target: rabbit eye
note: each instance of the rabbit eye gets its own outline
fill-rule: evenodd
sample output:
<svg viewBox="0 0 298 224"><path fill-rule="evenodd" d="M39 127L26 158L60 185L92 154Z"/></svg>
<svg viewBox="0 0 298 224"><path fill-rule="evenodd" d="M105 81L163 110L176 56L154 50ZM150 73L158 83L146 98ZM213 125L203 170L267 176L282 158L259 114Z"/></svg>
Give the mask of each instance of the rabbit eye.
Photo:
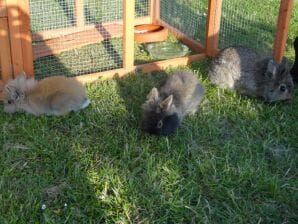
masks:
<svg viewBox="0 0 298 224"><path fill-rule="evenodd" d="M162 120L160 120L157 125L157 128L161 128L163 125L163 124Z"/></svg>
<svg viewBox="0 0 298 224"><path fill-rule="evenodd" d="M8 100L7 103L9 104L13 104L13 100Z"/></svg>
<svg viewBox="0 0 298 224"><path fill-rule="evenodd" d="M283 92L285 92L287 88L286 87L285 85L281 85L280 87L280 91Z"/></svg>

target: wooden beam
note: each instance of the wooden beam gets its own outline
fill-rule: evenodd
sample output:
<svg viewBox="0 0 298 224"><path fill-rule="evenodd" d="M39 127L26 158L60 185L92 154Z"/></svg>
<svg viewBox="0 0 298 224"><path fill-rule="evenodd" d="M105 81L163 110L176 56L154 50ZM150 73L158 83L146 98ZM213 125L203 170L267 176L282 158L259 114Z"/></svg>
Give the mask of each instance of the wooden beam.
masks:
<svg viewBox="0 0 298 224"><path fill-rule="evenodd" d="M33 42L34 41L40 41L47 40L60 37L71 34L78 33L84 31L88 31L88 30L96 28L100 26L108 26L109 24L122 25L123 27L123 20L118 20L120 21L115 21L106 23L90 25L86 25L83 27L72 27L56 29L44 31L40 31L32 33ZM150 23L151 19L149 16L147 16L145 17L136 18L135 20L135 25Z"/></svg>
<svg viewBox="0 0 298 224"><path fill-rule="evenodd" d="M151 23L153 24L157 24L160 19L160 0L151 0L150 3L150 9Z"/></svg>
<svg viewBox="0 0 298 224"><path fill-rule="evenodd" d="M293 0L281 0L281 2L279 10L279 14L277 22L277 27L273 49L273 57L276 62L277 63L281 63L284 54L288 33L289 23L291 18L291 14L293 7Z"/></svg>
<svg viewBox="0 0 298 224"><path fill-rule="evenodd" d="M34 73L33 57L32 44L31 28L30 21L29 0L18 0L19 8L19 18L21 22L20 29L20 36L22 48L21 47L22 52L23 64L23 70L26 74L29 77L33 77Z"/></svg>
<svg viewBox="0 0 298 224"><path fill-rule="evenodd" d="M95 27L95 28L84 31L77 33L68 34L61 37L43 41L37 42L33 44L34 60L38 58L51 55L58 54L62 52L82 47L90 44L99 43L104 40L117 37L123 37L123 26L118 24L103 24Z"/></svg>
<svg viewBox="0 0 298 224"><path fill-rule="evenodd" d="M176 67L179 66L184 66L194 61L197 61L206 58L206 54L205 53L201 53L201 54L192 55L183 57L166 60L149 63L141 65L136 65L129 69L123 69L125 68L118 69L102 72L96 73L77 76L75 78L79 81L83 83L88 83L93 82L99 80L103 80L112 78L117 75L119 77L121 77L127 74L132 73L136 71L141 71L146 73L149 72L158 71L163 70L170 66Z"/></svg>
<svg viewBox="0 0 298 224"><path fill-rule="evenodd" d="M8 23L7 18L0 18L0 47L1 45L0 52L0 60L1 74L1 78L4 83L11 79L12 79L12 75L13 73L12 69L11 54L10 43L8 29Z"/></svg>
<svg viewBox="0 0 298 224"><path fill-rule="evenodd" d="M123 26L124 30L122 31L124 32L123 37L123 67L128 70L130 70L134 65L134 32L135 4L135 0L124 0L123 3L123 10L124 8L123 19L124 23Z"/></svg>
<svg viewBox="0 0 298 224"><path fill-rule="evenodd" d="M85 23L84 8L84 0L75 0L75 11L74 9L75 13L76 25L78 27L84 27Z"/></svg>
<svg viewBox="0 0 298 224"><path fill-rule="evenodd" d="M10 45L12 50L11 52L12 60L13 74L15 75L20 74L23 70L23 62L22 47L22 43L20 35L20 27L22 23L20 19L20 12L18 2L18 0L6 0L8 13L8 22L10 38Z"/></svg>
<svg viewBox="0 0 298 224"><path fill-rule="evenodd" d="M167 28L176 38L189 47L198 53L205 51L204 46L197 41L189 37L188 36L177 29L173 27L164 21L163 20L159 20L159 24Z"/></svg>
<svg viewBox="0 0 298 224"><path fill-rule="evenodd" d="M209 0L208 9L207 23L206 40L206 53L208 56L215 57L218 52L220 25L221 18L222 4L222 0Z"/></svg>
<svg viewBox="0 0 298 224"><path fill-rule="evenodd" d="M7 11L6 4L6 0L0 0L0 18L7 17Z"/></svg>
<svg viewBox="0 0 298 224"><path fill-rule="evenodd" d="M140 70L146 73L146 72L159 71L166 69L168 67L186 66L187 65L195 61L197 61L206 58L206 54L204 53L199 53L201 54L197 54L183 57L176 58L160 61L135 66L135 70L139 71Z"/></svg>

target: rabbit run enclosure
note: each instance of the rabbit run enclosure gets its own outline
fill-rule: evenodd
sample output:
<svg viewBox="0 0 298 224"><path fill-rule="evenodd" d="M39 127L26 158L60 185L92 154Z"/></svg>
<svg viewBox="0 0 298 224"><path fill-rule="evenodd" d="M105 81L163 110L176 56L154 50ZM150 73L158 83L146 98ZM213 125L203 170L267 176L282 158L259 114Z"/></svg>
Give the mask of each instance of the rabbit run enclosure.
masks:
<svg viewBox="0 0 298 224"><path fill-rule="evenodd" d="M233 45L247 45L261 52L272 51L276 61L280 61L285 47L288 25L294 0L282 0L278 1L266 0L262 1L248 0L0 0L0 69L1 85L23 71L38 79L48 76L57 75L75 76L83 82L93 81L101 77L113 77L116 73L120 76L138 70L146 72L163 69L168 66L185 65L193 61L216 55L219 49ZM160 60L154 60L142 56L147 53L141 49L145 46L134 42L135 26L143 24L158 24L169 30L170 36L166 41L174 41L183 43L191 49L187 55Z"/></svg>

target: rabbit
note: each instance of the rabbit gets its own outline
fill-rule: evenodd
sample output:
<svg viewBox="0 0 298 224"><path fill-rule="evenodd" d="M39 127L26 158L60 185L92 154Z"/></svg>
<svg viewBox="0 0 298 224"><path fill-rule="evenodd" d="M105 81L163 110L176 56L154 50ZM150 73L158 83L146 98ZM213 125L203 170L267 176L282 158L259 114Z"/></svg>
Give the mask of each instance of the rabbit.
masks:
<svg viewBox="0 0 298 224"><path fill-rule="evenodd" d="M77 111L87 107L91 101L86 96L85 87L73 78L69 78L62 76L56 76L45 78L39 81L32 79L27 79L26 74L22 73L14 79L9 81L4 87L4 111L8 113L22 112L26 112L37 116L45 114L48 115L64 115L72 111Z"/></svg>
<svg viewBox="0 0 298 224"><path fill-rule="evenodd" d="M203 86L199 84L194 74L184 71L179 71L167 77L168 78L161 83L159 88L154 87L147 96L146 102L142 105L143 113L141 124L141 129L149 134L162 135L166 136L172 134L179 126L186 115L196 113L198 106L202 100L205 92Z"/></svg>
<svg viewBox="0 0 298 224"><path fill-rule="evenodd" d="M295 60L290 72L292 76L294 82L297 83L298 81L298 35L295 39L294 44L295 56Z"/></svg>
<svg viewBox="0 0 298 224"><path fill-rule="evenodd" d="M260 97L266 102L270 102L286 100L291 98L293 93L293 81L288 68L285 57L280 64L275 63L272 58L260 55L251 49L246 47L239 46L237 47L229 47L224 49L219 52L218 56L213 59L209 68L208 77L212 83L222 88L231 89L235 90L241 94L254 97Z"/></svg>

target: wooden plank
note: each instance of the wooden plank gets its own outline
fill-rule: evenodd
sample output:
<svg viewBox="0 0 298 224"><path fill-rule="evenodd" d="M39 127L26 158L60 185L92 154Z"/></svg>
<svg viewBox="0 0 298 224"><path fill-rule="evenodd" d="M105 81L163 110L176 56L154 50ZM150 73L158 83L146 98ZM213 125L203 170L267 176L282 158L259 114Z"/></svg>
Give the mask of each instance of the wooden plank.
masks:
<svg viewBox="0 0 298 224"><path fill-rule="evenodd" d="M84 12L84 0L75 0L75 12L76 26L79 27L83 27L85 25Z"/></svg>
<svg viewBox="0 0 298 224"><path fill-rule="evenodd" d="M18 0L6 0L8 13L8 22L10 38L10 45L12 50L13 48L13 51L11 51L12 60L13 74L15 75L20 74L23 70L23 63L22 46L22 42L20 36L20 27L22 23L20 19L20 13L18 4Z"/></svg>
<svg viewBox="0 0 298 224"><path fill-rule="evenodd" d="M0 0L0 18L7 17L7 11L6 4L6 0Z"/></svg>
<svg viewBox="0 0 298 224"><path fill-rule="evenodd" d="M22 22L21 26L20 27L20 34L22 49L21 47L23 58L23 70L27 75L29 77L33 77L34 73L33 57L32 44L32 38L31 33L29 4L29 0L18 0L19 8L19 18Z"/></svg>
<svg viewBox="0 0 298 224"><path fill-rule="evenodd" d="M123 10L124 8L123 17L124 22L123 26L124 30L122 31L124 32L123 39L123 66L124 68L129 70L133 67L134 63L134 27L135 7L135 0L124 0L123 3Z"/></svg>
<svg viewBox="0 0 298 224"><path fill-rule="evenodd" d="M88 83L93 82L99 80L103 80L113 78L114 76L121 77L127 74L137 71L146 72L150 72L163 70L170 66L175 67L180 66L184 66L194 61L197 61L206 58L206 54L204 53L200 53L202 54L198 54L177 58L160 61L149 63L141 65L136 65L129 69L123 69L125 68L118 69L102 72L96 73L77 76L75 78L79 81L83 83Z"/></svg>
<svg viewBox="0 0 298 224"><path fill-rule="evenodd" d="M156 24L157 24L160 19L160 0L151 0L150 3L150 11L151 19L151 23Z"/></svg>
<svg viewBox="0 0 298 224"><path fill-rule="evenodd" d="M147 72L158 71L166 69L166 68L171 66L174 67L181 66L185 66L195 61L197 61L206 58L206 54L204 53L199 53L201 54L197 54L183 57L176 58L160 61L149 63L141 65L138 65L135 67L137 71L141 70L141 71L146 73Z"/></svg>
<svg viewBox="0 0 298 224"><path fill-rule="evenodd" d="M83 46L91 44L98 43L104 40L109 39L113 37L122 37L122 25L116 24L109 24L107 25L99 25L95 28L78 33L70 34L57 38L39 42L33 43L33 54L34 60L38 58L55 54L58 54L64 51L79 48Z"/></svg>
<svg viewBox="0 0 298 224"><path fill-rule="evenodd" d="M10 79L12 79L12 75L13 71L12 72L11 53L10 44L8 30L8 23L7 18L0 18L0 47L1 45L0 52L0 57L1 75L2 81L6 82Z"/></svg>
<svg viewBox="0 0 298 224"><path fill-rule="evenodd" d="M222 4L222 0L209 0L208 9L207 25L206 38L206 55L214 57L218 52L218 46L219 40L220 24L221 18Z"/></svg>
<svg viewBox="0 0 298 224"><path fill-rule="evenodd" d="M197 41L189 37L188 36L177 29L173 27L164 21L163 20L159 20L159 24L165 27L179 40L183 43L188 46L192 49L198 53L201 52L205 51L204 46Z"/></svg>
<svg viewBox="0 0 298 224"><path fill-rule="evenodd" d="M291 17L291 15L293 7L293 0L281 0L278 19L277 23L277 27L273 49L273 55L274 59L277 63L281 63L284 54L288 33L289 24Z"/></svg>
<svg viewBox="0 0 298 224"><path fill-rule="evenodd" d="M73 27L63 28L45 31L41 31L32 33L33 42L34 41L39 41L51 39L56 38L75 33L77 33L85 31L96 28L99 26L107 26L110 24L114 24L123 25L123 20L118 20L120 21L115 21L106 23L91 25L86 25L83 27ZM135 21L135 25L137 25L149 23L151 22L151 18L148 16L144 17L136 18Z"/></svg>

